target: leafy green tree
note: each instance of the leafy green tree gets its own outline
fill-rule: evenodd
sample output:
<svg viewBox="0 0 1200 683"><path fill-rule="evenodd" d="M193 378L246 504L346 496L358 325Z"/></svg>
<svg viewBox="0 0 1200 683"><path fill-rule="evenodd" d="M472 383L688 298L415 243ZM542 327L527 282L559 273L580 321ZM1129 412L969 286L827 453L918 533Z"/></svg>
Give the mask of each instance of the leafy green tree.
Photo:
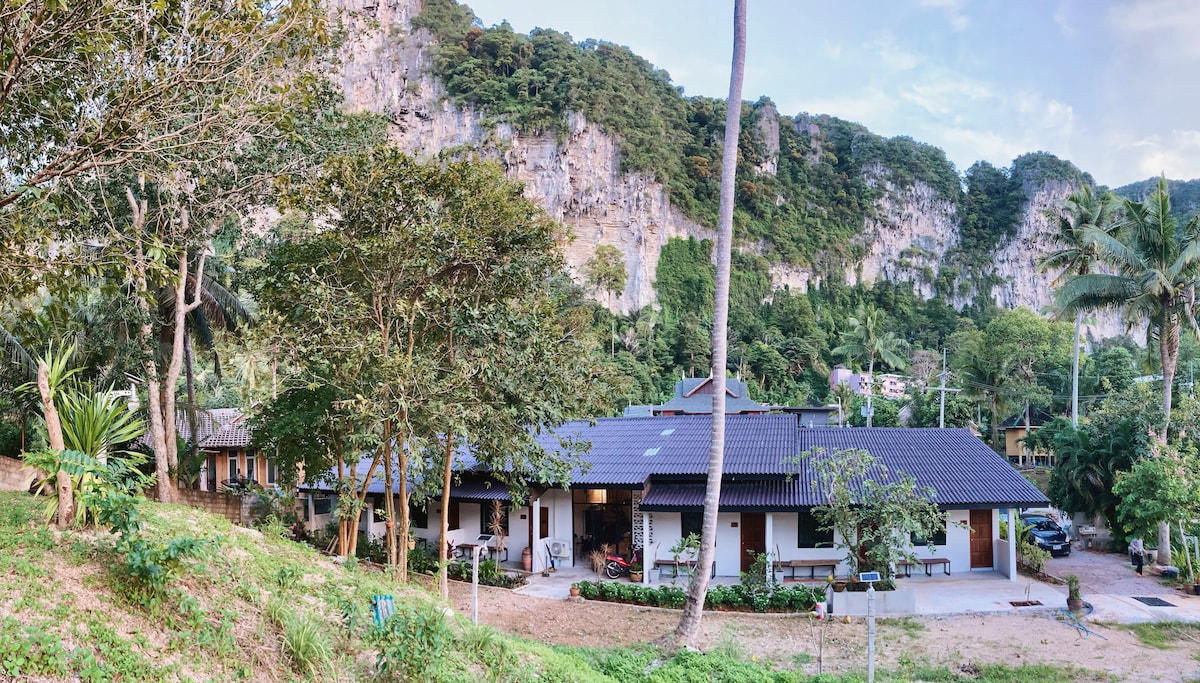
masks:
<svg viewBox="0 0 1200 683"><path fill-rule="evenodd" d="M1125 216L1115 236L1093 228L1086 232L1088 241L1095 243L1104 262L1114 269L1116 273L1092 273L1075 277L1058 290L1057 296L1064 311L1118 308L1130 320L1148 320L1148 344L1157 342L1161 372L1163 376L1162 407L1164 417L1159 438L1165 444L1171 419L1173 382L1177 367L1181 332L1185 323L1192 329L1196 329L1194 305L1196 282L1200 277L1200 217L1195 217L1182 227L1172 212L1166 179L1162 177L1156 190L1146 203L1125 200L1123 205ZM1164 524L1159 529L1159 563L1170 564L1170 528Z"/></svg>
<svg viewBox="0 0 1200 683"><path fill-rule="evenodd" d="M584 273L586 282L596 290L605 292L608 296L608 305L613 306L613 297L620 297L624 290L627 278L623 255L619 249L611 245L603 244L597 246L595 253L584 263Z"/></svg>
<svg viewBox="0 0 1200 683"><path fill-rule="evenodd" d="M892 583L897 562L903 558L916 563L913 553L896 539L907 539L911 533L928 540L945 531L948 522L947 515L936 504L936 490L927 486L918 486L912 476L900 470L891 470L864 450L848 449L831 453L807 452L799 457L808 460L816 476L816 483L825 502L812 510L814 516L824 529L833 531L839 548L844 549L852 577L863 571L879 571L886 585Z"/></svg>
<svg viewBox="0 0 1200 683"><path fill-rule="evenodd" d="M872 304L866 304L859 307L854 316L848 319L849 328L842 334L842 344L832 350L833 355L845 357L855 365L865 363L868 376L873 380L876 357L898 370L907 367L907 359L901 355L905 343L891 331L882 330L884 313ZM873 411L868 401L868 414L865 421L867 427L873 426ZM874 393L873 385L868 385L868 391Z"/></svg>
<svg viewBox="0 0 1200 683"><path fill-rule="evenodd" d="M1116 268L1116 273L1090 273L1073 278L1057 291L1057 297L1065 311L1117 308L1124 312L1128 319L1149 321L1148 340L1157 343L1163 382L1162 406L1166 419L1163 429L1169 424L1172 401L1172 387L1177 364L1181 329L1184 323L1195 326L1193 301L1196 281L1200 276L1200 220L1195 218L1182 227L1171 212L1166 180L1161 178L1157 189L1145 204L1124 199L1123 205L1125 216L1114 236L1094 228L1086 231L1087 239L1095 244L1105 264Z"/></svg>
<svg viewBox="0 0 1200 683"><path fill-rule="evenodd" d="M1058 270L1060 273L1054 284L1062 284L1067 278L1089 274L1099 261L1099 254L1096 243L1090 240L1089 230L1095 230L1109 236L1116 227L1116 200L1109 194L1098 195L1089 184L1084 187L1068 196L1061 206L1044 212L1045 217L1051 221L1053 231L1050 237L1055 249L1038 259L1038 267L1042 270ZM1078 403L1080 338L1083 310L1075 310L1072 373L1072 401L1071 406L1072 424L1078 425L1079 407Z"/></svg>
<svg viewBox="0 0 1200 683"><path fill-rule="evenodd" d="M1117 508L1118 518L1125 530L1132 536L1149 535L1165 524L1189 522L1200 514L1200 461L1195 454L1194 447L1185 452L1174 446L1164 446L1152 441L1148 452L1137 460L1129 470L1117 473L1112 491L1118 498Z"/></svg>

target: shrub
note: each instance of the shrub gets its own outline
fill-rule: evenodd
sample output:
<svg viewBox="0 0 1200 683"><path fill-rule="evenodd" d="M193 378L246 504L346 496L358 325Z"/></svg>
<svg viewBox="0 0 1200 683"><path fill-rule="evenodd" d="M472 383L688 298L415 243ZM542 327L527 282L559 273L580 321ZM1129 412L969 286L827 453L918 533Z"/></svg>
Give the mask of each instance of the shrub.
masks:
<svg viewBox="0 0 1200 683"><path fill-rule="evenodd" d="M789 611L809 611L824 598L823 588L803 585L786 586L775 584L767 588L752 591L741 585L713 585L706 595L705 605L707 609L725 608L738 611L776 612ZM672 586L660 586L656 588L630 583L582 581L576 584L580 591L580 596L589 599L673 608L681 608L686 601L686 593L683 589Z"/></svg>
<svg viewBox="0 0 1200 683"><path fill-rule="evenodd" d="M382 679L400 681L436 679L431 670L441 664L452 649L454 639L446 614L431 603L420 603L400 609L372 633L371 640L378 649L377 668Z"/></svg>

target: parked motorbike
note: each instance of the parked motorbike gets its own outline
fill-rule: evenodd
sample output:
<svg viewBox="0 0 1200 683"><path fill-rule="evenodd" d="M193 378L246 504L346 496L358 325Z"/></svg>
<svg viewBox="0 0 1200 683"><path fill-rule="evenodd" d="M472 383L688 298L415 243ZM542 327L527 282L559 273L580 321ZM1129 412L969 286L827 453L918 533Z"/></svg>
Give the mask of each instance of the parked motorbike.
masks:
<svg viewBox="0 0 1200 683"><path fill-rule="evenodd" d="M623 575L629 574L631 567L641 562L635 549L628 560L624 556L612 554L606 555L605 575L611 579L616 579Z"/></svg>

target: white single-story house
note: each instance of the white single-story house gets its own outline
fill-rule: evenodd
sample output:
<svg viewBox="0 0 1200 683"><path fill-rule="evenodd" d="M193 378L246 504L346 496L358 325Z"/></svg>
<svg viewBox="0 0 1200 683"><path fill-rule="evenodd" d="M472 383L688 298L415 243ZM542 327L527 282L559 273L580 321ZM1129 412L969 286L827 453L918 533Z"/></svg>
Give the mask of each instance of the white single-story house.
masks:
<svg viewBox="0 0 1200 683"><path fill-rule="evenodd" d="M851 428L808 428L790 414L727 415L724 471L716 545L715 574L734 577L749 569L753 553L770 552L781 571L803 577L847 572L843 551L833 547L833 536L817 527L810 510L822 503L808 460L796 456L812 451L866 450L891 471L903 471L936 491L936 503L949 513L950 524L931 550L923 543L914 544L916 557L933 560L909 571L961 573L979 569L997 570L1016 580L1014 541L1000 541L1000 511L1048 505L1046 497L978 438L965 429ZM636 548L647 566L646 581L651 580L654 561L675 560L669 549L685 534L700 530L711 425L709 414L604 418L568 423L539 438L546 451L556 451L560 437L591 443L582 466L572 473L569 488L531 483L521 507L512 507L508 489L467 468L451 490L450 540L467 544L486 531L492 505L506 506L508 562L518 562L523 549L530 546L534 571L551 565L585 564L588 552L604 543L626 555ZM435 544L439 527L438 501L431 501L429 510L414 509L413 524L417 537ZM320 503L332 487L308 485L311 528L328 522L332 502ZM360 528L375 536L383 534L383 524L369 509ZM383 484L374 480L369 491L382 504Z"/></svg>

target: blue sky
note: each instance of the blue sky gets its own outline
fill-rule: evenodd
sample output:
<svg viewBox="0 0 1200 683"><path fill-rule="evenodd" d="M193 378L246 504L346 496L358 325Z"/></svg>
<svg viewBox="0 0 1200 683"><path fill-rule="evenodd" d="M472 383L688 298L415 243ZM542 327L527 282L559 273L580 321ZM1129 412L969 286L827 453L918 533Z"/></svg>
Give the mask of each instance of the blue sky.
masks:
<svg viewBox="0 0 1200 683"><path fill-rule="evenodd" d="M886 0L749 0L748 43L744 100L768 95L785 115L807 112L833 115L862 123L883 136L906 135L943 148L961 173L979 158L1007 167L1018 154L1042 149L1072 161L1103 184L1117 186L1164 172L1173 179L1200 178L1200 92L1195 87L1200 69L1200 0ZM574 39L596 38L625 45L668 72L688 95L726 96L731 52L732 0L605 0L465 0L487 26L507 19L519 33L541 26L570 33Z"/></svg>

